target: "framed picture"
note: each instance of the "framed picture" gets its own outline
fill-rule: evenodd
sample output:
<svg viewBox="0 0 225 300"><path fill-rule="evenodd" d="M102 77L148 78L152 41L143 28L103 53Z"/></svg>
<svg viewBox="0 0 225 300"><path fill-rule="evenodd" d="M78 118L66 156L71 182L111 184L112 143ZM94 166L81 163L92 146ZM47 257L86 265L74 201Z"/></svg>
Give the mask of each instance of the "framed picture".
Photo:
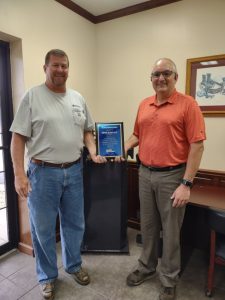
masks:
<svg viewBox="0 0 225 300"><path fill-rule="evenodd" d="M186 80L186 93L194 97L197 101L204 115L205 114L225 114L225 54L219 55L187 59Z"/></svg>
<svg viewBox="0 0 225 300"><path fill-rule="evenodd" d="M122 122L104 123L99 123L99 122L95 124L96 137L97 153L98 154L107 158L113 158L117 156L121 156L124 157L124 137L123 124Z"/></svg>

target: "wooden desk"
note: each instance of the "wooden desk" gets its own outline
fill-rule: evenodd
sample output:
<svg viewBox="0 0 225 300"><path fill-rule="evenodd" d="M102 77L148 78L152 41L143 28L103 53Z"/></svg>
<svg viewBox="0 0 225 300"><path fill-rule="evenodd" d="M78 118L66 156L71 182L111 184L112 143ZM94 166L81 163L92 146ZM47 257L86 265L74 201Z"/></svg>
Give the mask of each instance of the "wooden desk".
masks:
<svg viewBox="0 0 225 300"><path fill-rule="evenodd" d="M194 186L191 191L190 203L186 206L188 207L192 205L207 208L220 209L225 210L225 172L216 171L210 170L204 170L202 169L198 171L194 181ZM133 228L140 229L140 209L138 183L138 166L136 162L132 161L128 163L128 226Z"/></svg>
<svg viewBox="0 0 225 300"><path fill-rule="evenodd" d="M181 232L182 252L182 268L183 270L192 252L192 250L196 248L205 251L206 255L208 255L209 251L210 231L208 219L209 214L209 209L221 210L225 211L225 173L205 170L199 170L196 176L194 181L194 185L191 191L190 201L187 206L184 220Z"/></svg>
<svg viewBox="0 0 225 300"><path fill-rule="evenodd" d="M192 190L189 205L193 204L207 208L219 209L220 210L225 210L225 187L213 186L195 185Z"/></svg>
<svg viewBox="0 0 225 300"><path fill-rule="evenodd" d="M208 225L208 214L209 208L223 210L225 210L225 172L221 172L208 170L199 170L195 178L193 187L191 191L190 203L187 206L184 220L181 232L181 246L182 269L183 271L190 257L194 248L204 250L207 256L209 245L210 229ZM138 183L138 166L136 162L129 162L128 165L128 226L133 228L140 229L140 209Z"/></svg>
<svg viewBox="0 0 225 300"><path fill-rule="evenodd" d="M223 172L204 170L199 170L196 176L194 181L194 185L191 191L190 204L198 205L206 208L210 208L222 210L225 210L225 173Z"/></svg>

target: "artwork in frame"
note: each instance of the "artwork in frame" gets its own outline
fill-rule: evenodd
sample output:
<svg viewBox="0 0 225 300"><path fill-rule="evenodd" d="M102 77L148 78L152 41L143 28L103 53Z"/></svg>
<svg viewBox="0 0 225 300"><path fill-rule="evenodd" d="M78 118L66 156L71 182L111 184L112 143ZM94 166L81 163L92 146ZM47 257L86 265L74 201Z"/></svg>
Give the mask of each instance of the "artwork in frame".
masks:
<svg viewBox="0 0 225 300"><path fill-rule="evenodd" d="M205 114L225 114L225 54L219 55L187 59L186 80L186 93L194 97L197 101L204 115Z"/></svg>

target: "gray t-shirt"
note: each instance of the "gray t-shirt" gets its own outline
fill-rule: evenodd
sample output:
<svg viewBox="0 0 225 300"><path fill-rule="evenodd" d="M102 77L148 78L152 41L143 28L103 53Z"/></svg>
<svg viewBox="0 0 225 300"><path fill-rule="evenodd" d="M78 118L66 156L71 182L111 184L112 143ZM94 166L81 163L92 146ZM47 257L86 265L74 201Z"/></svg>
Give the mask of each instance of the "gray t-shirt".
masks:
<svg viewBox="0 0 225 300"><path fill-rule="evenodd" d="M66 93L55 93L48 89L45 84L29 89L25 95L20 105L10 129L10 131L15 132L27 137L26 145L28 150L28 154L29 158L34 158L54 163L61 163L74 161L80 157L83 146L83 141L84 131L90 131L94 129L94 123L91 117L83 97L77 92L71 89L67 89Z"/></svg>

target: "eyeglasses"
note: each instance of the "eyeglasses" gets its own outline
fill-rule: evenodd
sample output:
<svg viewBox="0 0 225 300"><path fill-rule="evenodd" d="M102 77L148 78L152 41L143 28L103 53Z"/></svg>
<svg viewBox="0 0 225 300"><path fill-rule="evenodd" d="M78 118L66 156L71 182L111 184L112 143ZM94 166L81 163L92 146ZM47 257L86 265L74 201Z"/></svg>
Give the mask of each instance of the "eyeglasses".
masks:
<svg viewBox="0 0 225 300"><path fill-rule="evenodd" d="M154 78L158 78L162 75L164 78L168 78L174 73L175 75L175 72L170 70L166 70L161 72L160 71L156 71L151 74L151 77Z"/></svg>

